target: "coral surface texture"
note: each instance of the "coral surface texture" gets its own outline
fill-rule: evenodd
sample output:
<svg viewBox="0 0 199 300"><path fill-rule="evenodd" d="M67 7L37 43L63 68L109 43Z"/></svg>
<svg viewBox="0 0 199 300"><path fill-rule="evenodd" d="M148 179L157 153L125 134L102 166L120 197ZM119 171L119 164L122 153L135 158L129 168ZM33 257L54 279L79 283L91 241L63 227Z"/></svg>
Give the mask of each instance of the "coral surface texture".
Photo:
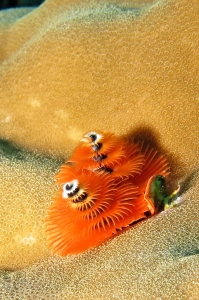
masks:
<svg viewBox="0 0 199 300"><path fill-rule="evenodd" d="M69 300L156 300L199 300L199 112L199 0L174 0L47 0L38 7L0 10L0 221L0 299ZM70 155L84 133L92 131L109 131L136 141L144 140L166 156L171 167L171 174L168 179L168 185L171 190L180 184L181 190L179 205L138 223L114 238L97 247L77 255L69 255L64 258L53 254L47 245L44 221L58 188L53 180L60 166Z"/></svg>

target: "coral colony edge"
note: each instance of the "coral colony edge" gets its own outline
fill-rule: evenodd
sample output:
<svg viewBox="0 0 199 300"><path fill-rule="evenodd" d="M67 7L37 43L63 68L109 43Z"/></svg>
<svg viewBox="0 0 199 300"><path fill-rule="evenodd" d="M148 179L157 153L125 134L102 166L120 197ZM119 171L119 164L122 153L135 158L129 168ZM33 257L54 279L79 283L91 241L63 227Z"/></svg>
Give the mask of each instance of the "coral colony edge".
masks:
<svg viewBox="0 0 199 300"><path fill-rule="evenodd" d="M166 195L165 190L165 179L169 174L169 166L165 157L157 153L157 151L149 146L145 146L144 143L138 144L130 142L128 139L116 136L112 133L93 132L84 135L79 144L74 150L71 156L65 164L61 166L59 173L56 175L57 183L61 185L60 189L50 209L46 221L46 230L48 242L54 253L64 256L68 254L76 254L98 245L107 239L115 235L124 228L135 222L166 208L172 206L172 202L177 196L179 191L179 187L170 195Z"/></svg>

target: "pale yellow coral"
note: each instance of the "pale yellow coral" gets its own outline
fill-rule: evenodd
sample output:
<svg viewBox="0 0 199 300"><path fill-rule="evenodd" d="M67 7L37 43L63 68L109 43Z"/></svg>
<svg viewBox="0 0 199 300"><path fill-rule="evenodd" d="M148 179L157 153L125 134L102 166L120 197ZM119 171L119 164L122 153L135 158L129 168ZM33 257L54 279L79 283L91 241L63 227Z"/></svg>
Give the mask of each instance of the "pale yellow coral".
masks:
<svg viewBox="0 0 199 300"><path fill-rule="evenodd" d="M174 161L173 171L177 178L183 173L184 177L193 174L190 186L182 196L183 204L142 223L98 248L76 257L59 258L51 256L46 246L43 222L55 190L53 183L53 176L59 165L58 161L26 153L27 160L18 160L16 156L6 158L5 151L1 155L1 206L0 210L1 224L1 265L3 269L0 284L0 298L5 299L105 299L198 299L199 292L198 231L198 187L197 174L199 151L199 102L198 94L199 4L197 0L127 1L86 1L48 0L36 10L19 10L17 19L17 11L4 11L0 13L4 18L0 26L1 62L0 89L1 99L0 108L1 138L11 140L27 150L67 158L83 133L92 130L112 131L118 134L135 134L151 132ZM30 265L25 269L13 272L7 269L15 270Z"/></svg>
<svg viewBox="0 0 199 300"><path fill-rule="evenodd" d="M0 140L0 199L1 203L0 210L1 227L0 236L1 245L0 256L0 268L7 269L15 269L22 268L39 259L47 255L48 251L45 239L44 226L44 219L51 200L56 189L53 178L55 170L57 169L60 162L47 158L33 155L29 153L19 150L8 143L4 143Z"/></svg>

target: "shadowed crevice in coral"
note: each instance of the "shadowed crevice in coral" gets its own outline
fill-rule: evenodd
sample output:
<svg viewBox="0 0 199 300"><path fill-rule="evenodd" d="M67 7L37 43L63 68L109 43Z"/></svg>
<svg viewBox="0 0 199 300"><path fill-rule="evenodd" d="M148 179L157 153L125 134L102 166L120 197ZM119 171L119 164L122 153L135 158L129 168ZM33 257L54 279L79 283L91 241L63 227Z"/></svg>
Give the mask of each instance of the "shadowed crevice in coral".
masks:
<svg viewBox="0 0 199 300"><path fill-rule="evenodd" d="M170 253L172 257L176 259L179 258L192 256L196 256L199 255L199 236L198 239L193 241L192 243L185 243L174 246L170 249Z"/></svg>
<svg viewBox="0 0 199 300"><path fill-rule="evenodd" d="M20 160L25 159L25 153L11 142L6 140L0 139L0 154L1 156L5 156L9 158L13 158Z"/></svg>
<svg viewBox="0 0 199 300"><path fill-rule="evenodd" d="M0 7L0 9L5 9L17 7L28 6L35 6L40 4L45 1L43 0L1 0Z"/></svg>
<svg viewBox="0 0 199 300"><path fill-rule="evenodd" d="M59 166L60 165L64 162L64 160L60 158L55 158L48 156L50 155L47 156L38 152L28 151L24 149L21 148L14 143L6 140L0 139L0 161L3 162L5 158L10 160L10 162L14 160L26 163L35 160L33 161L37 162L38 168L40 163L41 165L46 164L50 164Z"/></svg>

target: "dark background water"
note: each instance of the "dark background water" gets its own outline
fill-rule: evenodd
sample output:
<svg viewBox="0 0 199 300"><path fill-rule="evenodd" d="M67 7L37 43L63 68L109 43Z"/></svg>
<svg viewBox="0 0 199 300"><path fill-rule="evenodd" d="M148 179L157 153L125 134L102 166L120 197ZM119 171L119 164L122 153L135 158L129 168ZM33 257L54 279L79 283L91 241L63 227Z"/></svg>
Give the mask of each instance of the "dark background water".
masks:
<svg viewBox="0 0 199 300"><path fill-rule="evenodd" d="M19 7L35 6L39 5L43 2L45 1L43 0L0 0L0 9L12 8Z"/></svg>

